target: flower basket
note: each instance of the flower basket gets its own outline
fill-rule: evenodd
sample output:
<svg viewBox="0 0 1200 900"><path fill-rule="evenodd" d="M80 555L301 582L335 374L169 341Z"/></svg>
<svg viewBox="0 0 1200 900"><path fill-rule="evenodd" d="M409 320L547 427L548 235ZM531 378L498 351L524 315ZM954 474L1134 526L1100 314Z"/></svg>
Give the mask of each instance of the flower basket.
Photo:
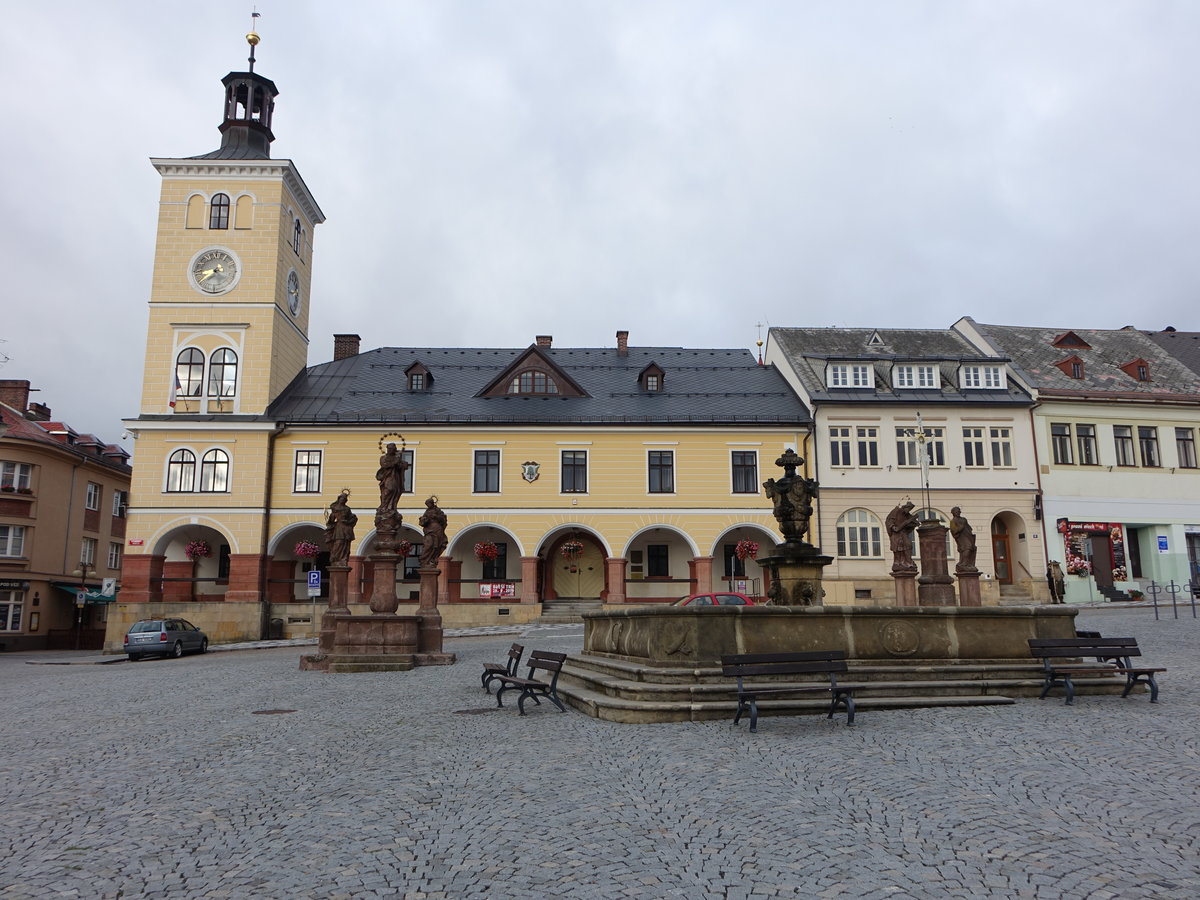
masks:
<svg viewBox="0 0 1200 900"><path fill-rule="evenodd" d="M474 554L476 558L482 562L488 562L493 561L499 557L499 549L494 542L486 541L484 542L479 542L474 545Z"/></svg>
<svg viewBox="0 0 1200 900"><path fill-rule="evenodd" d="M299 558L308 559L314 559L320 554L320 549L317 544L306 540L302 540L297 543L294 548L294 555Z"/></svg>
<svg viewBox="0 0 1200 900"><path fill-rule="evenodd" d="M739 540L735 548L735 554L739 560L744 560L748 557L753 559L756 558L759 551L759 544L751 540Z"/></svg>
<svg viewBox="0 0 1200 900"><path fill-rule="evenodd" d="M1068 574L1072 574L1080 576L1086 576L1091 574L1092 568L1091 563L1085 558L1068 554L1066 562L1066 570Z"/></svg>
<svg viewBox="0 0 1200 900"><path fill-rule="evenodd" d="M193 562L201 558L206 558L211 556L211 548L207 541L203 540L195 540L188 543L185 548L185 555Z"/></svg>
<svg viewBox="0 0 1200 900"><path fill-rule="evenodd" d="M584 548L583 544L579 540L573 539L569 539L562 544L560 548L560 553L564 559L570 560L574 560L582 555Z"/></svg>
<svg viewBox="0 0 1200 900"><path fill-rule="evenodd" d="M0 491L7 493L12 493L16 491L15 486L11 484L5 484L0 487Z"/></svg>
<svg viewBox="0 0 1200 900"><path fill-rule="evenodd" d="M17 493L25 495L32 495L33 493L32 488L26 487L17 488Z"/></svg>

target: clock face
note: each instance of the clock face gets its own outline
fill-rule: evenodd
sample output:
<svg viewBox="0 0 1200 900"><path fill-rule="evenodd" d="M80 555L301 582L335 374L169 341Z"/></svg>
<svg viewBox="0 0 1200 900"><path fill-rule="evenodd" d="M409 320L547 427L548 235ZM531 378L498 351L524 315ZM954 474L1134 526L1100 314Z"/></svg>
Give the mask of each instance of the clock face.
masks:
<svg viewBox="0 0 1200 900"><path fill-rule="evenodd" d="M238 260L229 252L222 249L209 249L199 254L192 264L190 274L196 288L205 294L219 294L230 290L236 282L238 275Z"/></svg>
<svg viewBox="0 0 1200 900"><path fill-rule="evenodd" d="M300 306L300 291L299 278L295 271L289 273L287 284L288 305L292 314L296 315Z"/></svg>

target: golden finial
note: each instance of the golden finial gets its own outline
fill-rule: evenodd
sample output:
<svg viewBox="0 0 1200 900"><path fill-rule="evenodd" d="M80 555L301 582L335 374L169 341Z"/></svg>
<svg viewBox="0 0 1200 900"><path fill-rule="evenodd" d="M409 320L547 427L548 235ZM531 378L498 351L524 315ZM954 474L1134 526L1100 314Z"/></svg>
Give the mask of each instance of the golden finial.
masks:
<svg viewBox="0 0 1200 900"><path fill-rule="evenodd" d="M250 45L249 68L250 73L254 71L255 56L255 47L260 43L261 39L260 35L255 31L256 20L260 15L254 6L252 13L251 29L246 35L247 43Z"/></svg>

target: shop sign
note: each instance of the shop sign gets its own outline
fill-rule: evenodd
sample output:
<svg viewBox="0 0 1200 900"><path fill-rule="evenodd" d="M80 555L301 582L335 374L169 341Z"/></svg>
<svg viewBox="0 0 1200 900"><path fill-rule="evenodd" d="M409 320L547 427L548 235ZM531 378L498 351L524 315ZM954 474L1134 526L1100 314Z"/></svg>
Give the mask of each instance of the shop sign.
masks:
<svg viewBox="0 0 1200 900"><path fill-rule="evenodd" d="M515 597L515 584L508 582L501 583L493 582L481 582L479 585L479 596L485 598L511 598Z"/></svg>
<svg viewBox="0 0 1200 900"><path fill-rule="evenodd" d="M0 590L11 591L24 591L29 589L29 582L25 581L9 580L0 580Z"/></svg>
<svg viewBox="0 0 1200 900"><path fill-rule="evenodd" d="M1161 535L1157 537L1157 548L1159 553L1165 553L1169 552L1168 541L1168 537Z"/></svg>

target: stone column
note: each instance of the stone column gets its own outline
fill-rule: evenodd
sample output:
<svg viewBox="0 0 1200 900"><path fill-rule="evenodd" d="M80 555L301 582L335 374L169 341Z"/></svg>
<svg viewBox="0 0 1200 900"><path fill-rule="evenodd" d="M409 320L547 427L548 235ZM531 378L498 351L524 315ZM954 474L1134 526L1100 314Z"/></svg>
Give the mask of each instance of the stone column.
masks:
<svg viewBox="0 0 1200 900"><path fill-rule="evenodd" d="M959 605L965 607L981 607L982 603L979 583L980 573L977 569L973 571L955 571L959 582Z"/></svg>
<svg viewBox="0 0 1200 900"><path fill-rule="evenodd" d="M362 584L362 575L364 567L364 558L360 556L351 556L349 560L349 574L347 580L347 605L351 606L363 603Z"/></svg>
<svg viewBox="0 0 1200 900"><path fill-rule="evenodd" d="M932 521L925 521L917 529L921 560L921 574L918 580L919 604L923 606L956 606L953 580L948 571L946 544L948 529L944 526Z"/></svg>
<svg viewBox="0 0 1200 900"><path fill-rule="evenodd" d="M689 576L695 588L690 593L708 593L713 591L713 556L697 556L689 561Z"/></svg>
<svg viewBox="0 0 1200 900"><path fill-rule="evenodd" d="M326 569L330 580L330 588L328 604L328 611L341 614L348 614L348 575L350 570L349 566L331 566Z"/></svg>
<svg viewBox="0 0 1200 900"><path fill-rule="evenodd" d="M373 613L395 614L399 604L395 591L395 579L398 556L394 552L377 554L370 557L374 589L368 605Z"/></svg>
<svg viewBox="0 0 1200 900"><path fill-rule="evenodd" d="M443 649L443 637L442 620L437 608L439 569L433 568L419 568L420 583L419 602L417 614L420 618L418 653L441 653Z"/></svg>
<svg viewBox="0 0 1200 900"><path fill-rule="evenodd" d="M440 573L437 583L437 603L444 604L461 600L461 595L451 597L451 578L458 578L461 574L461 563L456 562L452 557L444 556L439 558L439 567ZM458 591L461 592L461 585L455 585Z"/></svg>
<svg viewBox="0 0 1200 900"><path fill-rule="evenodd" d="M521 573L521 582L519 603L535 603L540 602L537 594L538 566L539 557L520 557Z"/></svg>
<svg viewBox="0 0 1200 900"><path fill-rule="evenodd" d="M122 561L120 603L162 602L162 580L165 561L165 556L146 554L126 555Z"/></svg>
<svg viewBox="0 0 1200 900"><path fill-rule="evenodd" d="M611 557L605 559L605 581L607 592L606 603L615 604L622 604L626 602L626 576L628 561L622 557Z"/></svg>
<svg viewBox="0 0 1200 900"><path fill-rule="evenodd" d="M895 581L896 605L903 607L914 607L918 605L918 599L916 581L916 574L915 570L892 570L891 575Z"/></svg>

